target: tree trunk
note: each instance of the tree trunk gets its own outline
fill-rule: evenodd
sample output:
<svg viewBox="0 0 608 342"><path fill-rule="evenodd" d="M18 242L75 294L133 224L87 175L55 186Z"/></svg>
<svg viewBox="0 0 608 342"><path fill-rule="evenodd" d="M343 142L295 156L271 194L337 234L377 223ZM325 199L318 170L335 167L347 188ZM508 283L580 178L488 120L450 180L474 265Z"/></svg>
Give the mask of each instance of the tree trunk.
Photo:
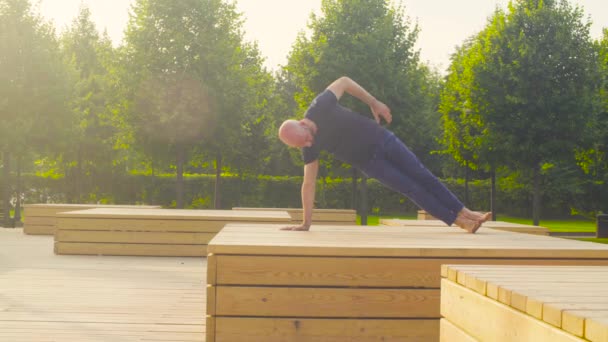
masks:
<svg viewBox="0 0 608 342"><path fill-rule="evenodd" d="M367 225L367 176L362 176L361 181L361 204L360 213L361 221L361 225Z"/></svg>
<svg viewBox="0 0 608 342"><path fill-rule="evenodd" d="M533 225L540 225L541 205L541 184L540 165L534 166L533 175Z"/></svg>
<svg viewBox="0 0 608 342"><path fill-rule="evenodd" d="M8 151L4 151L3 156L3 178L4 190L2 194L2 201L0 201L2 205L2 213L3 219L0 225L6 228L12 227L10 220L10 196L11 192L10 190L11 186L10 173L10 154Z"/></svg>
<svg viewBox="0 0 608 342"><path fill-rule="evenodd" d="M185 153L183 147L179 146L177 149L177 156L176 164L177 168L176 183L176 208L180 209L184 209L184 187L183 172L183 168L185 161Z"/></svg>
<svg viewBox="0 0 608 342"><path fill-rule="evenodd" d="M357 209L357 187L358 175L358 171L357 169L353 167L352 170L352 193L351 204L351 208L355 210Z"/></svg>
<svg viewBox="0 0 608 342"><path fill-rule="evenodd" d="M497 193L496 192L496 171L494 167L492 167L491 174L491 189L490 200L490 204L492 215L492 221L496 221L497 219L497 212L496 203L497 205L496 197Z"/></svg>
<svg viewBox="0 0 608 342"><path fill-rule="evenodd" d="M215 181L214 198L214 207L215 209L219 209L221 208L220 201L220 185L221 177L222 157L221 152L218 152L216 158L216 177Z"/></svg>
<svg viewBox="0 0 608 342"><path fill-rule="evenodd" d="M464 200L465 206L466 206L470 205L469 200L469 166L468 162L469 161L465 162L465 183L464 196Z"/></svg>
<svg viewBox="0 0 608 342"><path fill-rule="evenodd" d="M18 156L16 160L16 204L15 208L14 221L15 227L22 227L21 218L21 196L22 192L21 185L21 156Z"/></svg>

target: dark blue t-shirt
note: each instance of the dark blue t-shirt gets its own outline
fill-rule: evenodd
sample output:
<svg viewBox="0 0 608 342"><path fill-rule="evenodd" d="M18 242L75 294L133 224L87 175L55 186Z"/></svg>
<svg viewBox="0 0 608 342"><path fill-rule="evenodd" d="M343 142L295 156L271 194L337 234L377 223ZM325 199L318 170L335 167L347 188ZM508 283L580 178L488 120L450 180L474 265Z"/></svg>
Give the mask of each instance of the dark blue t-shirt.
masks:
<svg viewBox="0 0 608 342"><path fill-rule="evenodd" d="M314 137L313 146L302 148L304 163L308 164L319 158L320 151L324 150L330 152L338 159L357 167L363 166L371 159L376 148L382 138L382 134L385 129L373 120L358 113L352 111L338 104L337 98L331 90L325 90L314 99L304 116L317 124L317 131Z"/></svg>

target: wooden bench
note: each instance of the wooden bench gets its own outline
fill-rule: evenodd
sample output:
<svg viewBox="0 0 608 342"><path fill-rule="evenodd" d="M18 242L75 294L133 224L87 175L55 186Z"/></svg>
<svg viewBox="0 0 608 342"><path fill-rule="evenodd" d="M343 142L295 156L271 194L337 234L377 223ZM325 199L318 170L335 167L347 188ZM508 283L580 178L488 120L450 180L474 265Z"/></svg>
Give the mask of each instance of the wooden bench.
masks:
<svg viewBox="0 0 608 342"><path fill-rule="evenodd" d="M541 226L527 225L507 222L499 221L487 221L481 227L507 231L539 235L549 235L549 229ZM413 226L446 227L445 223L439 220L418 220L396 219L381 219L379 224L390 226Z"/></svg>
<svg viewBox="0 0 608 342"><path fill-rule="evenodd" d="M536 341L540 342L591 341L608 341L608 295L605 290L608 286L608 266L572 266L568 267L558 266L543 267L533 266L483 266L443 265L442 270L441 297L441 341L455 341L454 336L459 336L458 341Z"/></svg>
<svg viewBox="0 0 608 342"><path fill-rule="evenodd" d="M162 209L97 208L57 214L57 229L55 235L55 254L62 254L165 256L207 256L207 243L228 223L234 222L289 223L290 217L286 212L276 211L191 210Z"/></svg>
<svg viewBox="0 0 608 342"><path fill-rule="evenodd" d="M441 264L590 265L608 265L608 245L481 228L477 234L468 234L458 228L426 227L411 227L313 226L309 232L280 231L276 225L229 224L210 241L208 248L208 304L207 341L243 340L264 342L310 340L347 341L372 339L376 341L439 341Z"/></svg>
<svg viewBox="0 0 608 342"><path fill-rule="evenodd" d="M418 210L417 213L417 219L420 220L436 220L438 219L424 210Z"/></svg>
<svg viewBox="0 0 608 342"><path fill-rule="evenodd" d="M355 210L351 209L322 209L314 208L312 216L313 224L317 225L356 225L357 215ZM232 210L253 210L257 211L261 210L266 211L277 211L275 210L285 211L290 215L293 223L298 224L303 221L303 210L300 208L258 208L236 207Z"/></svg>
<svg viewBox="0 0 608 342"><path fill-rule="evenodd" d="M136 205L108 205L86 204L27 204L23 206L24 208L24 218L23 233L31 235L53 235L55 232L56 217L58 213L70 211L91 209L94 208L117 208L140 209L147 209L160 208L160 206Z"/></svg>

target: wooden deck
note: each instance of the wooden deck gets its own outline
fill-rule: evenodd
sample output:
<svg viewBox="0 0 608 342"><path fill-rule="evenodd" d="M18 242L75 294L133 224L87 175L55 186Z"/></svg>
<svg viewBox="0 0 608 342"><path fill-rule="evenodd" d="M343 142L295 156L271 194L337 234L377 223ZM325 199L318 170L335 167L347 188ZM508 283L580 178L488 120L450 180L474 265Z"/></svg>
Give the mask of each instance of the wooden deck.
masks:
<svg viewBox="0 0 608 342"><path fill-rule="evenodd" d="M206 270L206 258L62 256L53 254L53 236L24 235L21 229L0 229L0 342L106 342L165 341L200 342L205 340Z"/></svg>
<svg viewBox="0 0 608 342"><path fill-rule="evenodd" d="M591 341L604 342L608 340L608 267L600 266L544 266L517 266L444 265L442 269L441 302L442 324L441 341L453 341L453 335L463 336L463 340L498 341L537 341L542 342Z"/></svg>
<svg viewBox="0 0 608 342"><path fill-rule="evenodd" d="M469 234L455 227L313 226L309 232L281 231L271 225L229 224L211 241L208 247L208 320L207 341L247 341L251 342L306 341L415 341L426 342L439 341L441 264L562 265L608 265L608 245L482 228L475 234Z"/></svg>

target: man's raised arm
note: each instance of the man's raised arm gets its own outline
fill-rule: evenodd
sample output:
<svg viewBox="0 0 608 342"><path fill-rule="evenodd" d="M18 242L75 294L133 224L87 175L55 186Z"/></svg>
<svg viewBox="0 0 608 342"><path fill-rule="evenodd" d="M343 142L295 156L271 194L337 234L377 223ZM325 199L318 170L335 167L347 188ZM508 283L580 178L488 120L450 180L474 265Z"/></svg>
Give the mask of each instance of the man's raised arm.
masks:
<svg viewBox="0 0 608 342"><path fill-rule="evenodd" d="M327 88L327 89L333 92L338 100L339 100L345 92L365 103L369 106L377 123L380 123L380 118L384 118L388 124L392 121L392 116L389 107L382 103L356 82L348 77L343 76L331 83Z"/></svg>

